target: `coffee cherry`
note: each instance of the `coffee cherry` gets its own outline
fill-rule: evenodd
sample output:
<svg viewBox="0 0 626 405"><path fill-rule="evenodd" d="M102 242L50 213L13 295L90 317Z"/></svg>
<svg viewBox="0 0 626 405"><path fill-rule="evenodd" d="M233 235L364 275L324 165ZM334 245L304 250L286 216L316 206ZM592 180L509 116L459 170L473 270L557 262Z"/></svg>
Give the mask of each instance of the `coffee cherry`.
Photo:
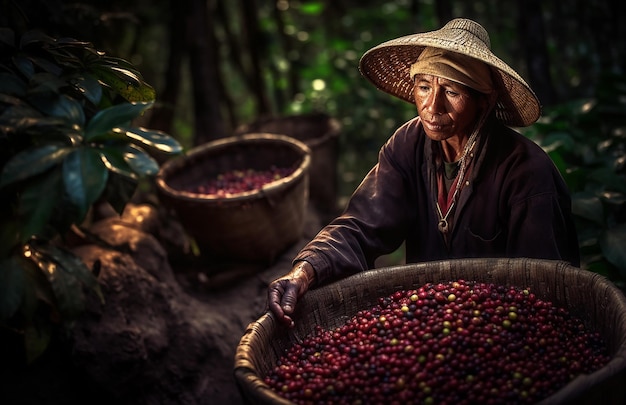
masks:
<svg viewBox="0 0 626 405"><path fill-rule="evenodd" d="M529 289L459 280L447 283L427 284L415 290L400 290L378 300L378 305L360 311L338 328L328 329L317 325L311 335L287 349L263 380L279 395L297 404L323 403L344 404L379 403L535 403L551 395L582 373L591 373L607 364L610 359L605 343L599 334L588 329L583 322L564 309L538 297Z"/></svg>
<svg viewBox="0 0 626 405"><path fill-rule="evenodd" d="M189 189L193 193L201 194L219 197L228 197L245 192L260 190L264 185L281 179L290 175L295 171L295 167L278 167L273 165L266 170L256 170L252 169L242 170L232 170L221 173L203 183Z"/></svg>

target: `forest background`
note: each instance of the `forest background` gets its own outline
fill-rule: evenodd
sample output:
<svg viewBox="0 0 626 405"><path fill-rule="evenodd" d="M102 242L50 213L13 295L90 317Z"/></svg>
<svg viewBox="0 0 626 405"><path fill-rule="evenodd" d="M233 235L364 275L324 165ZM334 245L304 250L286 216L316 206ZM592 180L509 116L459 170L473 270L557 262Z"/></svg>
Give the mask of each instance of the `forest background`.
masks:
<svg viewBox="0 0 626 405"><path fill-rule="evenodd" d="M493 52L517 70L535 90L543 106L543 117L537 124L520 130L547 150L572 190L584 267L605 275L623 287L626 276L626 137L624 130L626 83L624 71L626 40L625 11L616 0L589 1L571 0L487 0L483 1L421 0L299 0L200 0L138 1L1 0L0 25L22 32L36 28L56 38L69 37L90 42L110 55L130 60L156 90L157 104L147 117L147 126L170 133L186 148L231 135L238 127L261 117L324 113L340 121L338 174L340 206L375 162L379 148L400 124L416 115L414 107L378 91L358 74L358 60L366 50L384 41L403 35L437 29L454 17L474 18L490 32Z"/></svg>

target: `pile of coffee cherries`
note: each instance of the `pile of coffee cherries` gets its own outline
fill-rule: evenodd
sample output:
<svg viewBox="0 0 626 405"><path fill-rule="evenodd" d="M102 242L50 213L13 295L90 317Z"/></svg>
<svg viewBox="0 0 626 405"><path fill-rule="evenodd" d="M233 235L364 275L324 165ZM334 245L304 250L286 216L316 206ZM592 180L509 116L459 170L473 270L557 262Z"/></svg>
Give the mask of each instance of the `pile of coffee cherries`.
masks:
<svg viewBox="0 0 626 405"><path fill-rule="evenodd" d="M244 169L246 170L232 170L218 174L216 177L212 178L207 181L196 186L190 191L196 193L219 197L228 197L245 192L259 190L266 184L282 179L290 175L295 171L295 167L279 167L272 165L266 170Z"/></svg>
<svg viewBox="0 0 626 405"><path fill-rule="evenodd" d="M416 290L402 290L380 299L375 307L361 311L335 330L317 326L313 334L287 350L264 380L277 394L297 404L367 404L371 403L426 404L486 404L535 403L556 392L578 375L592 372L604 366L610 359L603 339L566 310L538 297L529 289L460 280L452 282L427 284Z"/></svg>

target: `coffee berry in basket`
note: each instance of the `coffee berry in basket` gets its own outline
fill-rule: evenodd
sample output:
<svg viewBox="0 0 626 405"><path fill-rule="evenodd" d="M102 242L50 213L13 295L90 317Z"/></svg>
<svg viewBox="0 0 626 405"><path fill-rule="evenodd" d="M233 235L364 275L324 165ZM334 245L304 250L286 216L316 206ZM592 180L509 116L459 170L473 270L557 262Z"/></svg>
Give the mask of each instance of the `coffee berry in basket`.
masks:
<svg viewBox="0 0 626 405"><path fill-rule="evenodd" d="M530 289L460 280L444 283L429 283L416 290L401 290L380 299L375 307L362 310L337 328L327 329L317 326L313 334L287 350L263 380L279 395L297 404L359 404L372 403L437 404L443 403L472 404L535 403L559 390L578 375L600 369L610 361L606 346L599 334L587 328L582 321L565 309L537 297Z"/></svg>
<svg viewBox="0 0 626 405"><path fill-rule="evenodd" d="M247 170L230 170L220 174L194 187L191 191L200 194L212 195L218 197L226 197L244 192L259 190L265 185L289 176L295 171L296 167L278 167L273 165L265 170L245 169Z"/></svg>

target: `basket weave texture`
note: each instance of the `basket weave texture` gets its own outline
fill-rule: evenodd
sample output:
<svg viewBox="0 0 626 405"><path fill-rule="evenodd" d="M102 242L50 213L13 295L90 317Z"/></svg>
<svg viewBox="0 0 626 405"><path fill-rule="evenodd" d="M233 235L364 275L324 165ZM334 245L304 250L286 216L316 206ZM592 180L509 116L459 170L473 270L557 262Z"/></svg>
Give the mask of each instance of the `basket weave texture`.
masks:
<svg viewBox="0 0 626 405"><path fill-rule="evenodd" d="M378 298L402 289L418 288L429 282L443 282L463 279L509 286L529 287L536 295L566 309L586 322L588 327L598 331L607 343L612 359L606 366L589 375L581 375L559 391L544 400L540 404L625 404L626 398L626 297L616 286L601 275L574 267L564 262L522 258L510 259L489 258L485 259L462 259L395 266L363 272L310 291L300 300L295 313L295 328L289 329L278 324L272 313L268 312L250 324L241 339L235 354L234 374L242 397L252 404L292 404L272 390L263 380L286 349L312 333L317 324L330 329L340 326L359 311L376 305Z"/></svg>
<svg viewBox="0 0 626 405"><path fill-rule="evenodd" d="M202 254L210 257L255 262L271 263L284 250L302 236L308 196L310 149L300 141L284 135L261 133L255 133L219 139L194 148L185 155L167 162L162 166L156 180L157 190L164 204L175 210L182 225L195 240ZM268 170L272 165L279 167L297 167L291 175L265 185L262 189L240 193L229 197L220 197L194 193L189 191L219 174L234 170Z"/></svg>
<svg viewBox="0 0 626 405"><path fill-rule="evenodd" d="M310 182L309 186L311 202L321 211L325 213L336 213L337 209L338 184L337 167L339 140L341 125L337 120L323 113L311 113L311 114L271 117L262 117L253 122L242 126L237 129L237 133L271 133L284 135L295 138L307 145L311 151Z"/></svg>

